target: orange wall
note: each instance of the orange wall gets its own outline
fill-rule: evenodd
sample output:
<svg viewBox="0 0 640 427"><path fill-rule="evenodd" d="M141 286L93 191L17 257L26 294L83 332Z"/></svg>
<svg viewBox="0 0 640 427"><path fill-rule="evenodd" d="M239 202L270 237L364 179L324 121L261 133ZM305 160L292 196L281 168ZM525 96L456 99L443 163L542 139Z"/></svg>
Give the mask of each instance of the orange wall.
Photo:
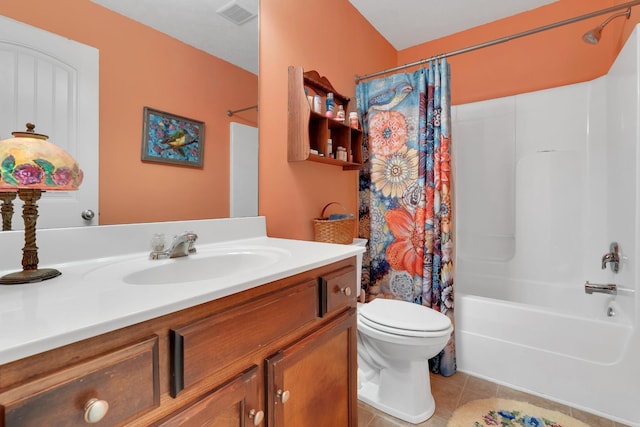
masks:
<svg viewBox="0 0 640 427"><path fill-rule="evenodd" d="M354 75L365 70L378 70L396 65L396 52L346 0L335 1L317 0L267 0L261 2L260 17L260 128L259 179L260 185L259 212L266 216L268 234L272 236L305 239L313 239L312 219L319 216L323 206L332 201L341 202L349 211L357 214L358 171L343 171L339 167L306 161L288 163L287 158L287 66L301 66L306 70L316 70L330 81L337 91L352 98L348 109L356 111Z"/></svg>
<svg viewBox="0 0 640 427"><path fill-rule="evenodd" d="M326 202L337 200L356 212L357 196L357 172L341 172L330 166L305 162L298 164L286 162L286 70L288 65L301 65L306 69L315 69L329 78L338 90L347 94L354 94L353 75L362 75L518 33L609 7L623 2L608 0L560 0L550 5L398 52L395 59L393 51L350 5L347 0L302 2L294 0L262 1L261 11L260 128L260 212L267 217L269 235L308 239L312 238L311 219L317 215ZM607 26L600 44L588 45L580 39L584 32L598 25L609 15L605 15L450 58L452 73L452 103L457 104L493 98L590 80L606 73L633 27L640 19L640 8L635 9L629 22L619 17ZM330 31L327 22L333 22L337 31Z"/></svg>
<svg viewBox="0 0 640 427"><path fill-rule="evenodd" d="M628 21L621 17L609 22L598 45L589 45L581 40L582 34L604 21L610 14L603 15L514 40L490 47L450 57L452 104L459 104L521 93L590 80L606 73L636 23L640 21L640 7L635 7ZM445 52L449 52L536 28L613 6L623 2L608 0L561 0L549 5L508 18L484 25L427 43L403 50L398 53L398 64L405 64Z"/></svg>
<svg viewBox="0 0 640 427"><path fill-rule="evenodd" d="M0 14L32 25L99 49L99 138L100 224L106 224L223 217L229 216L229 121L225 112L256 104L258 88L257 76L86 0L8 0L0 2ZM140 162L143 106L149 107L205 122L204 165L203 169ZM246 112L232 119L245 124L256 125L256 113Z"/></svg>
<svg viewBox="0 0 640 427"><path fill-rule="evenodd" d="M257 78L222 61L85 0L8 0L0 2L0 13L100 49L100 220L102 224L183 219L225 217L229 213L228 178L228 110L256 104ZM340 93L355 97L354 77L516 33L621 3L617 0L565 0L516 16L397 52L368 23L346 0L267 0L261 2L260 97L260 214L267 217L268 234L279 237L313 239L312 220L328 202L339 201L351 212L357 212L357 172L311 162L287 163L287 66L298 65L326 76ZM607 25L600 45L590 46L580 40L581 34L603 21L606 15L452 58L452 97L455 104L481 100L589 80L605 73L636 23L640 21L640 8L634 8L630 21L619 18ZM141 163L142 107L148 106L206 122L204 169ZM247 111L233 120L255 124L255 115ZM349 108L355 110L355 98Z"/></svg>

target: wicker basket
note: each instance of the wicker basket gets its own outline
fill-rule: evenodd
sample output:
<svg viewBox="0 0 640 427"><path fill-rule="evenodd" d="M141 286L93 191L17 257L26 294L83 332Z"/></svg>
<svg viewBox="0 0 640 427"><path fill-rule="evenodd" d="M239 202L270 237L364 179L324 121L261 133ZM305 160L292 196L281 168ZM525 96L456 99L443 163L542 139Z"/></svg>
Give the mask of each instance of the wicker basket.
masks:
<svg viewBox="0 0 640 427"><path fill-rule="evenodd" d="M338 202L331 202L324 207L321 213L321 217L313 219L315 237L315 241L321 242L343 244L350 244L353 242L355 226L355 219L353 216L348 218L331 220L327 219L329 215L325 216L325 212L329 206L336 204L343 208L345 213L347 212L346 208Z"/></svg>

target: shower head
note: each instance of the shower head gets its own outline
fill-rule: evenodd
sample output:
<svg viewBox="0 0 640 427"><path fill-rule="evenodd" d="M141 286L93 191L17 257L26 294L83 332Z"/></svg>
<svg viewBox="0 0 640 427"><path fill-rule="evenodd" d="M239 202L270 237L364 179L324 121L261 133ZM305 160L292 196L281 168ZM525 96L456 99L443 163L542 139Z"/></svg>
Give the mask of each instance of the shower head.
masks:
<svg viewBox="0 0 640 427"><path fill-rule="evenodd" d="M601 24L597 27L585 33L582 38L586 43L593 44L597 44L601 37L602 31L607 24L612 20L618 17L625 16L629 19L631 12L630 6L626 11L615 14L609 17Z"/></svg>

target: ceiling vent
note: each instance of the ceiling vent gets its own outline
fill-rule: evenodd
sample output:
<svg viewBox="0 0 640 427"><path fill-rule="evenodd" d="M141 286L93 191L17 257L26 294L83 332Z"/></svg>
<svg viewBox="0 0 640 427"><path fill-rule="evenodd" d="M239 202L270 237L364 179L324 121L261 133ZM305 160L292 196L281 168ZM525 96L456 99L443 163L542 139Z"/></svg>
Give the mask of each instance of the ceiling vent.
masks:
<svg viewBox="0 0 640 427"><path fill-rule="evenodd" d="M246 7L240 4L237 0L234 0L219 8L216 12L225 18L237 25L241 25L256 17L257 17L257 13L250 10Z"/></svg>

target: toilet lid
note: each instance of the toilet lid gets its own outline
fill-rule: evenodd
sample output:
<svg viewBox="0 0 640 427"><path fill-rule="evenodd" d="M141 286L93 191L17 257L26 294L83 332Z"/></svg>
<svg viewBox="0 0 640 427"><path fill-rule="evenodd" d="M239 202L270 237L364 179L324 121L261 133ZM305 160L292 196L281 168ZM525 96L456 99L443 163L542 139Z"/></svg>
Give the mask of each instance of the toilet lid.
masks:
<svg viewBox="0 0 640 427"><path fill-rule="evenodd" d="M372 327L376 327L381 330L392 332L392 330L411 331L418 333L444 331L451 327L451 321L447 316L437 311L421 305L399 300L377 298L366 304L361 305L358 314Z"/></svg>

